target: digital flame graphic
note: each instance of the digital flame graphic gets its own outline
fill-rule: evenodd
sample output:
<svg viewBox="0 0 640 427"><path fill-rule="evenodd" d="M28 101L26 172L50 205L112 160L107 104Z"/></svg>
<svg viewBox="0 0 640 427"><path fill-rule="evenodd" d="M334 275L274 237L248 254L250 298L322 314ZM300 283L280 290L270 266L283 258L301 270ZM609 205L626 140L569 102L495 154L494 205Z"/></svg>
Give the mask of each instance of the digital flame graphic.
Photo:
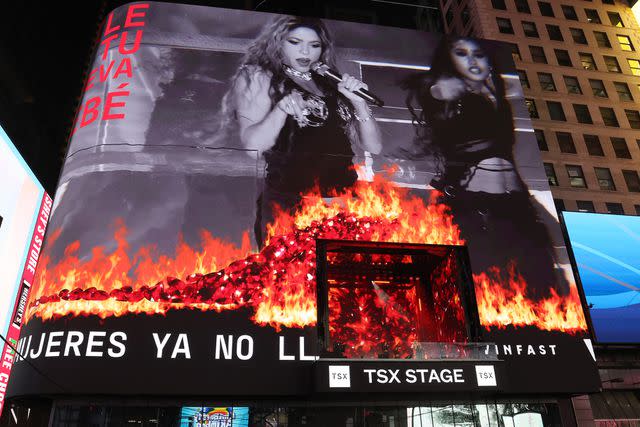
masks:
<svg viewBox="0 0 640 427"><path fill-rule="evenodd" d="M103 318L122 316L130 313L165 314L170 310L186 309L217 312L244 308L251 311L251 320L257 324L275 328L308 326L316 323L315 270L315 242L316 238L428 244L460 245L464 242L447 206L437 202L438 193L433 192L429 200L414 196L378 174L373 182L359 182L350 190L327 202L316 192L308 193L295 213L279 212L268 228L268 244L258 253L251 253L249 234L245 233L240 246L216 238L206 231L201 233L201 247L197 249L180 242L173 256L157 255L153 247L145 247L130 256L125 223L117 220L114 235L115 249L108 254L103 247L92 247L91 256L83 260L78 256L80 242L69 244L60 262L53 264L45 251L39 265L26 319L37 317L45 321L66 316L96 316ZM498 267L474 276L480 321L484 327L535 326L541 330L586 331L586 324L575 286L567 297L553 293L547 300L535 301L527 298L526 284L516 274L513 266ZM457 296L445 294L446 285L439 295L448 303ZM441 282L446 283L447 271L441 271ZM460 321L459 314L452 314L453 323ZM408 294L398 298L411 299Z"/></svg>

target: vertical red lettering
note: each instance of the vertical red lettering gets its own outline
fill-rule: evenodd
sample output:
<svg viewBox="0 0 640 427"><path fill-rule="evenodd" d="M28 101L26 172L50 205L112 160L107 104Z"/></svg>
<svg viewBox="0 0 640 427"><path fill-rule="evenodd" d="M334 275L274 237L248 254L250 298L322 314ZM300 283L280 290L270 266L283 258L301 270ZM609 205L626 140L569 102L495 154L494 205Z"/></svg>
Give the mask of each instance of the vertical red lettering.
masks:
<svg viewBox="0 0 640 427"><path fill-rule="evenodd" d="M104 47L104 51L102 55L102 60L106 60L108 53L109 50L111 46L111 41L117 38L118 36L119 35L115 34L111 36L110 36L103 40L100 44L105 46Z"/></svg>
<svg viewBox="0 0 640 427"><path fill-rule="evenodd" d="M86 90L89 90L94 87L94 85L93 81L95 77L95 75L98 70L98 68L94 68L90 73L87 81L87 85Z"/></svg>
<svg viewBox="0 0 640 427"><path fill-rule="evenodd" d="M93 122L97 119L99 115L98 108L101 102L100 97L93 97L88 100L85 104L82 115L81 122L80 126L81 128Z"/></svg>
<svg viewBox="0 0 640 427"><path fill-rule="evenodd" d="M120 41L119 46L119 52L124 55L129 54L133 54L139 49L142 36L143 32L142 30L137 30L134 43L132 47L127 50L126 46L128 38L128 32L126 31L122 32Z"/></svg>
<svg viewBox="0 0 640 427"><path fill-rule="evenodd" d="M118 78L120 74L126 74L127 77L131 78L133 77L132 73L132 69L130 59L129 57L125 57L120 63L113 76L113 80Z"/></svg>
<svg viewBox="0 0 640 427"><path fill-rule="evenodd" d="M114 12L111 12L108 17L107 22L105 28L104 36L105 36L120 29L119 25L112 27L113 13Z"/></svg>
<svg viewBox="0 0 640 427"><path fill-rule="evenodd" d="M125 102L113 102L113 99L117 97L125 97L129 96L130 92L128 91L120 91L116 92L109 92L106 97L103 115L103 120L121 119L125 118L125 113L111 113L111 109L116 108L125 107Z"/></svg>
<svg viewBox="0 0 640 427"><path fill-rule="evenodd" d="M129 7L127 13L125 22L124 26L125 28L132 27L141 27L145 25L145 23L141 21L133 21L133 19L138 18L144 18L146 15L146 11L142 12L136 13L137 10L145 9L149 9L149 4L135 4L130 6Z"/></svg>

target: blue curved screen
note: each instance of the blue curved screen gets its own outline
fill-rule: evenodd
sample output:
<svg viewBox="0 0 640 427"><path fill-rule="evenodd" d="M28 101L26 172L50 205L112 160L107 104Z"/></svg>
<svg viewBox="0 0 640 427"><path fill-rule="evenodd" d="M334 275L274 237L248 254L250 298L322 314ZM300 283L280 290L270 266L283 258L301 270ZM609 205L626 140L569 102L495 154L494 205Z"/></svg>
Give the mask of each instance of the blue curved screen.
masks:
<svg viewBox="0 0 640 427"><path fill-rule="evenodd" d="M563 214L587 302L589 306L596 340L601 343L640 343L640 217L632 216L571 212L564 212Z"/></svg>

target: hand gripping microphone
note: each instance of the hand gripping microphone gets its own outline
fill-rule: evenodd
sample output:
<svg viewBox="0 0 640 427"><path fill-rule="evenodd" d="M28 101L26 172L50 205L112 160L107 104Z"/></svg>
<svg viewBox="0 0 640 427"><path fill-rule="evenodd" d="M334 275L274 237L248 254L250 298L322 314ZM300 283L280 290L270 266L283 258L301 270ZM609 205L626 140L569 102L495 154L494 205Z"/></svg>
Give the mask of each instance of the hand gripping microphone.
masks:
<svg viewBox="0 0 640 427"><path fill-rule="evenodd" d="M314 72L335 82L336 83L342 82L342 78L340 74L336 71L331 69L325 64L321 62L316 62L310 67ZM380 107L384 106L384 102L379 98L367 90L365 89L358 89L352 93L354 93L366 101Z"/></svg>

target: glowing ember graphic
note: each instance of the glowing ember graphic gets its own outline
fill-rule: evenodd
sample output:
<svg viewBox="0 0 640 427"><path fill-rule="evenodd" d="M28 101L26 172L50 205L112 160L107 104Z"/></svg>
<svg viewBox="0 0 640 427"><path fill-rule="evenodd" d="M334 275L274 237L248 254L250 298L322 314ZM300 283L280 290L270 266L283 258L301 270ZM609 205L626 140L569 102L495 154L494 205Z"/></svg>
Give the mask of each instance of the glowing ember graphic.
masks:
<svg viewBox="0 0 640 427"><path fill-rule="evenodd" d="M115 248L109 252L103 247L95 247L86 259L78 257L80 242L74 242L67 247L63 259L53 264L45 252L40 262L26 319L37 317L46 320L67 316L95 315L104 318L134 313L163 314L170 310L185 309L212 311L247 309L252 312L252 320L259 325L270 325L277 329L284 327L302 327L316 323L315 281L315 238L456 245L464 244L447 207L436 202L437 193L428 201L411 195L378 175L373 183L360 182L350 191L336 197L328 204L318 193L307 194L295 215L280 212L270 227L268 245L259 253L251 253L248 232L240 247L213 237L207 231L201 234L201 249L194 249L182 242L177 246L175 256L157 255L152 247L140 249L131 257L125 224L118 223L114 234ZM528 304L534 307L534 314L553 316L550 307L541 312L537 302L515 299L517 295L526 296L523 288L515 294L504 293L504 299L496 300L491 294L504 291L505 285L492 280L490 275L476 277L480 316L486 326L517 325L535 325L545 329L584 330L584 322L578 298L556 297L558 301L556 317L565 320L556 324L548 318L542 326L530 318L523 321L504 313ZM442 293L443 300L453 297Z"/></svg>
<svg viewBox="0 0 640 427"><path fill-rule="evenodd" d="M527 326L534 326L542 330L557 330L572 333L588 330L576 286L572 285L568 296L559 296L554 289L550 289L551 296L538 301L533 301L527 297L527 285L521 276L516 273L515 265L511 264L504 270L494 267L485 273L474 275L475 289L479 315L481 324L488 328L492 327L505 328L508 324L516 327Z"/></svg>

